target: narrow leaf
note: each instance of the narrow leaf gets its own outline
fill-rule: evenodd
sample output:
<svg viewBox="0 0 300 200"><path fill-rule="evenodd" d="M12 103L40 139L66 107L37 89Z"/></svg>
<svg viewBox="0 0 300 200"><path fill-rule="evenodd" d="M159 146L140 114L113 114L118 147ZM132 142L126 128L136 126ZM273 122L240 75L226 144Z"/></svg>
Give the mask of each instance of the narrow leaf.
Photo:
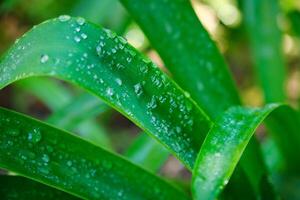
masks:
<svg viewBox="0 0 300 200"><path fill-rule="evenodd" d="M266 102L282 102L286 100L285 89L285 85L286 73L283 53L282 44L282 34L278 26L277 20L280 13L279 10L279 1L269 0L248 0L246 1L241 1L245 19L245 24L247 28L251 46L257 75L264 92Z"/></svg>
<svg viewBox="0 0 300 200"><path fill-rule="evenodd" d="M204 199L207 200L212 199L210 200L216 199L228 181L240 159L242 154L256 129L263 121L274 109L278 108L278 104L270 104L261 109L255 108L233 107L228 110L219 118L214 126L208 134L200 150L195 166L193 176L193 191L194 197L198 200ZM242 158L248 160L247 156ZM245 162L243 159L242 163Z"/></svg>
<svg viewBox="0 0 300 200"><path fill-rule="evenodd" d="M189 92L191 96L196 102L210 117L215 118L226 109L232 105L236 105L240 102L237 91L226 64L221 54L207 32L199 21L191 5L190 1L176 0L168 0L164 1L158 0L120 0L145 33L153 46L158 52L176 81L183 88Z"/></svg>
<svg viewBox="0 0 300 200"><path fill-rule="evenodd" d="M86 199L175 199L188 199L185 195L174 187L148 172L123 159L118 156L91 144L66 132L54 128L43 123L16 113L1 108L0 111L0 168L8 169L21 175L60 189L67 192Z"/></svg>
<svg viewBox="0 0 300 200"><path fill-rule="evenodd" d="M104 101L126 116L163 144L190 168L194 163L201 144L211 125L209 119L182 90L153 64L139 53L122 38L118 37L112 32L86 22L81 18L74 19L67 16L62 16L57 19L53 19L38 26L23 36L7 53L0 62L0 88L20 79L32 76L47 75L54 76L71 82L84 88L98 96Z"/></svg>

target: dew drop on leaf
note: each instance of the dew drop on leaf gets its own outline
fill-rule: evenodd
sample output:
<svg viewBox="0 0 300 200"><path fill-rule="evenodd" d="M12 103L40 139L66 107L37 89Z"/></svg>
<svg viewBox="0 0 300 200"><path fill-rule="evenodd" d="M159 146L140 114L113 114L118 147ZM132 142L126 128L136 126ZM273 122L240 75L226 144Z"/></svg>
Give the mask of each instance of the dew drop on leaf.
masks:
<svg viewBox="0 0 300 200"><path fill-rule="evenodd" d="M86 39L87 39L88 36L84 33L82 33L81 36L81 38Z"/></svg>
<svg viewBox="0 0 300 200"><path fill-rule="evenodd" d="M28 140L33 143L37 143L42 139L42 135L40 131L38 129L34 129L28 133Z"/></svg>
<svg viewBox="0 0 300 200"><path fill-rule="evenodd" d="M61 17L60 15L58 19L62 22L64 22L69 20L72 18L68 15L61 15Z"/></svg>
<svg viewBox="0 0 300 200"><path fill-rule="evenodd" d="M49 60L49 56L46 54L42 54L44 55L41 55L40 61L41 63L45 63Z"/></svg>
<svg viewBox="0 0 300 200"><path fill-rule="evenodd" d="M82 26L83 25L85 24L85 19L81 17L78 17L76 21L78 25Z"/></svg>
<svg viewBox="0 0 300 200"><path fill-rule="evenodd" d="M115 80L118 85L121 86L122 84L122 80L120 78L116 78Z"/></svg>
<svg viewBox="0 0 300 200"><path fill-rule="evenodd" d="M137 96L139 96L143 93L142 86L139 82L138 84L134 85L134 89Z"/></svg>
<svg viewBox="0 0 300 200"><path fill-rule="evenodd" d="M47 154L43 154L42 159L44 162L48 163L50 160L49 156Z"/></svg>
<svg viewBox="0 0 300 200"><path fill-rule="evenodd" d="M81 40L78 36L75 36L74 38L75 42L79 43Z"/></svg>

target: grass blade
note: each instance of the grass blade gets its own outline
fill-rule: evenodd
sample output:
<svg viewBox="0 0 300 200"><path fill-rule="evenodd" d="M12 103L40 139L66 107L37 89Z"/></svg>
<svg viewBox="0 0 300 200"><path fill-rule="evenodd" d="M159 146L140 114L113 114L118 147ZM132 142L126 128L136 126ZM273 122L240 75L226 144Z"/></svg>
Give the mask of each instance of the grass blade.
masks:
<svg viewBox="0 0 300 200"><path fill-rule="evenodd" d="M19 174L49 185L83 198L92 199L162 199L188 199L185 195L172 186L163 181L157 177L119 157L70 134L49 126L43 123L5 109L0 109L0 126L1 130L0 159L0 164L1 168L8 169Z"/></svg>
<svg viewBox="0 0 300 200"><path fill-rule="evenodd" d="M203 199L207 200L212 199L210 200L216 199L219 194L227 183L243 153L255 130L270 113L279 107L277 104L270 104L261 109L237 107L232 107L221 116L217 121L215 126L209 132L199 153L195 166L193 176L193 192L195 199L199 200ZM244 156L241 164L252 164L247 161L250 156ZM259 171L253 171L253 175ZM259 181L256 185L261 185Z"/></svg>
<svg viewBox="0 0 300 200"><path fill-rule="evenodd" d="M282 34L278 26L277 19L279 12L279 2L270 0L263 1L257 0L242 1L243 6L242 7L245 15L245 24L248 30L248 33L251 44L253 57L254 59L256 72L264 93L266 102L282 102L286 100L285 85L286 73L282 45Z"/></svg>
<svg viewBox="0 0 300 200"><path fill-rule="evenodd" d="M158 52L176 81L183 88L188 91L196 102L210 117L215 118L230 106L239 104L239 99L236 88L233 82L227 66L222 56L219 52L215 44L210 38L207 32L202 26L193 10L189 1L176 0L170 1L153 0L150 2L147 0L120 0L145 33L153 46Z"/></svg>
<svg viewBox="0 0 300 200"><path fill-rule="evenodd" d="M7 176L4 175L0 176L0 187L1 199L6 200L38 199L51 200L56 199L69 200L73 200L78 199L76 200L80 199L74 196L73 196L61 191L40 183L33 181L29 179L18 176Z"/></svg>
<svg viewBox="0 0 300 200"><path fill-rule="evenodd" d="M174 0L173 2L154 0L150 3L146 0L137 1L131 0L121 0L121 1L141 27L164 61L167 67L178 82L180 86L190 92L192 97L196 102L208 115L213 120L231 106L240 104L238 93L230 74L227 66L222 56L219 52L215 44L210 38L207 32L199 21L191 6L189 1ZM250 166L246 166L246 173L254 168L266 170L261 153L256 149L260 149L258 143L253 142L249 145L255 145L251 149L258 153L253 159L260 160ZM234 184L242 185L241 181L236 179L239 183ZM256 174L256 179L263 178Z"/></svg>
<svg viewBox="0 0 300 200"><path fill-rule="evenodd" d="M144 57L122 39L113 33L86 22L81 18L75 19L63 16L57 19L51 20L36 27L20 39L7 53L0 62L0 88L20 79L32 76L45 75L54 76L69 81L86 89L98 96L104 101L126 116L152 136L158 140L174 153L189 169L193 165L202 142L211 125L207 117L181 89L165 75L152 63Z"/></svg>

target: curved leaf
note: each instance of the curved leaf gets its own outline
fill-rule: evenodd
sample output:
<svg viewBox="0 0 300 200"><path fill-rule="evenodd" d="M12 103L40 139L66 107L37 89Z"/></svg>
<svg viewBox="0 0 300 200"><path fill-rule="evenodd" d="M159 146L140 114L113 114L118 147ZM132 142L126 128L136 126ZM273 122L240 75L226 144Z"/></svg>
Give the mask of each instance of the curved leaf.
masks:
<svg viewBox="0 0 300 200"><path fill-rule="evenodd" d="M0 177L0 189L1 199L4 200L11 200L16 199L14 200L36 199L52 200L54 199L71 200L80 199L78 198L70 195L66 193L56 189L47 186L29 179L18 176L7 176L3 175L1 176Z"/></svg>
<svg viewBox="0 0 300 200"><path fill-rule="evenodd" d="M214 126L208 134L200 150L195 166L193 176L193 192L194 196L197 200L203 199L207 200L216 198L227 183L242 155L242 154L256 129L270 113L280 106L277 104L270 104L261 109L255 108L233 107L229 109L219 118ZM248 157L244 156L240 164L253 164L248 162L247 161Z"/></svg>
<svg viewBox="0 0 300 200"><path fill-rule="evenodd" d="M146 34L153 46L158 52L176 81L181 87L188 91L196 102L211 118L215 118L229 107L240 103L237 90L232 79L225 61L207 32L199 21L191 5L190 1L184 0L138 0L120 0Z"/></svg>
<svg viewBox="0 0 300 200"><path fill-rule="evenodd" d="M67 16L62 16L57 19L51 20L38 26L22 37L8 52L2 59L0 63L0 89L10 83L20 79L32 76L47 75L55 76L78 85L97 95L113 107L125 115L148 133L153 136L174 152L174 154L190 168L194 162L201 144L211 124L207 117L181 89L165 75L153 64L139 53L124 40L113 33L86 22L81 18L74 19Z"/></svg>
<svg viewBox="0 0 300 200"><path fill-rule="evenodd" d="M219 52L215 44L210 38L207 32L199 21L189 1L177 0L168 0L164 1L156 0L149 1L145 0L136 1L132 0L121 0L121 1L138 23L148 37L151 43L156 49L164 61L167 67L179 85L188 91L196 102L208 115L213 120L231 106L241 104L237 90L222 56ZM261 153L258 151L259 147L258 143L254 141L250 145L249 149L257 153L253 159L260 161L255 163L244 168L247 175L255 169L266 170ZM243 185L242 180L236 179L234 185ZM262 178L260 174L255 174L254 178L258 180ZM257 185L253 185L254 190L258 191Z"/></svg>
<svg viewBox="0 0 300 200"><path fill-rule="evenodd" d="M16 113L1 108L0 111L0 168L8 169L19 174L55 187L80 197L91 199L173 199L188 199L183 193L152 174L109 152L91 144L66 132L56 129L43 123Z"/></svg>
<svg viewBox="0 0 300 200"><path fill-rule="evenodd" d="M241 1L245 19L245 24L247 28L254 60L256 72L264 93L266 102L282 102L286 100L285 88L286 72L282 44L282 34L278 26L277 18L273 16L279 16L279 1L267 0L263 1L259 0L249 0L247 1Z"/></svg>

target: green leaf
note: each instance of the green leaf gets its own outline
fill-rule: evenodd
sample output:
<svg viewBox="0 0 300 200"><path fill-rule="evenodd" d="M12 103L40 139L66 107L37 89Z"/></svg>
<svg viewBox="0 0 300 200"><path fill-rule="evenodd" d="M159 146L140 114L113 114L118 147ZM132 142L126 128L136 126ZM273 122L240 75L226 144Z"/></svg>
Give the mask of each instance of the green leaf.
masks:
<svg viewBox="0 0 300 200"><path fill-rule="evenodd" d="M187 90L198 105L214 120L222 113L231 106L240 104L238 93L223 57L218 50L215 44L210 38L207 32L199 21L189 1L175 0L169 0L165 1L155 0L150 1L144 0L137 1L131 0L121 0L121 1L146 34L154 48L156 49L164 61L167 67L180 86ZM259 161L249 166L245 166L245 173L249 175L254 168L262 171L266 170L261 154L258 150L259 146L257 142L251 142L249 149L257 153L254 158ZM254 176L254 180L261 180L260 173ZM233 184L243 185L242 181L235 179L239 182ZM253 187L259 187L256 183Z"/></svg>
<svg viewBox="0 0 300 200"><path fill-rule="evenodd" d="M286 100L285 87L286 74L282 44L282 34L278 26L277 20L280 13L279 10L279 1L267 0L262 1L260 0L249 0L247 1L241 1L243 5L242 6L245 18L245 24L247 28L251 46L252 48L253 60L255 64L255 69L262 88L264 92L266 102L282 102Z"/></svg>
<svg viewBox="0 0 300 200"><path fill-rule="evenodd" d="M215 118L230 106L239 104L240 102L237 91L226 64L221 54L207 32L199 21L189 1L177 0L167 0L163 1L159 0L120 0L145 33L153 46L158 52L177 83L183 88L189 92L191 96L196 102L211 118Z"/></svg>
<svg viewBox="0 0 300 200"><path fill-rule="evenodd" d="M6 200L10 200L17 199L15 200L35 199L54 200L52 199L72 200L79 199L74 196L72 196L66 193L61 191L37 182L33 181L29 179L18 176L9 176L1 175L0 178L0 187L1 199Z"/></svg>
<svg viewBox="0 0 300 200"><path fill-rule="evenodd" d="M51 124L59 127L65 130L72 131L76 130L76 134L77 133L84 138L96 144L106 148L111 149L111 145L104 129L99 126L96 121L90 118L96 115L107 110L109 106L107 106L97 98L92 95L87 94L83 94L77 97L73 97L73 95L68 89L64 87L55 80L33 77L35 78L31 78L19 81L16 84L17 87L30 93L37 97L45 103L53 112L46 121Z"/></svg>
<svg viewBox="0 0 300 200"><path fill-rule="evenodd" d="M54 187L83 198L90 199L183 199L187 199L185 194L152 174L109 152L87 142L66 132L57 129L43 123L8 110L0 108L0 127L1 131L0 140L0 167Z"/></svg>
<svg viewBox="0 0 300 200"><path fill-rule="evenodd" d="M125 155L128 159L137 164L138 164L147 169L154 172L160 169L161 165L162 166L169 156L169 153L161 144L154 140L144 133L141 133L141 134L126 151Z"/></svg>
<svg viewBox="0 0 300 200"><path fill-rule="evenodd" d="M177 85L146 58L139 53L124 40L113 33L86 22L81 18L74 19L67 16L62 16L57 19L53 19L38 26L23 36L7 53L0 62L0 88L20 79L32 76L39 76L43 75L54 76L66 80L82 87L93 93L126 116L152 136L158 140L174 153L190 169L193 165L203 140L211 125L206 115L195 104L184 91L180 89Z"/></svg>
<svg viewBox="0 0 300 200"><path fill-rule="evenodd" d="M207 200L212 199L216 199L224 187L228 182L246 147L256 129L271 112L278 108L279 104L271 104L259 109L260 108L255 108L233 107L229 109L219 118L214 126L208 134L200 150L195 166L193 174L193 192L195 199L199 200L203 199ZM244 156L240 164L253 164L246 161L250 157Z"/></svg>

